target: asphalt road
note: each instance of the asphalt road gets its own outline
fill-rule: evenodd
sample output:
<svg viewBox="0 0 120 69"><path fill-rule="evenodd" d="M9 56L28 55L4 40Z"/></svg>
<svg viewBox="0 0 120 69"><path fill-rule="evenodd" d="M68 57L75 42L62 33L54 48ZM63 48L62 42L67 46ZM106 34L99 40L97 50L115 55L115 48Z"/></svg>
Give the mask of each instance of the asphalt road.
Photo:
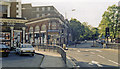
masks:
<svg viewBox="0 0 120 69"><path fill-rule="evenodd" d="M2 67L40 67L40 63L42 60L43 56L39 55L37 55L33 56L33 57L28 55L24 55L20 56L13 53L11 53L11 55L10 53L8 57L3 57L2 60Z"/></svg>
<svg viewBox="0 0 120 69"><path fill-rule="evenodd" d="M80 44L75 47L76 46L70 46L67 51L67 57L68 55L71 59L76 65L76 66L81 67L118 67L118 65L120 65L118 62L119 61L118 58L118 51L117 50L105 49L101 48L103 47L91 47L92 45L92 41L88 41L87 43Z"/></svg>

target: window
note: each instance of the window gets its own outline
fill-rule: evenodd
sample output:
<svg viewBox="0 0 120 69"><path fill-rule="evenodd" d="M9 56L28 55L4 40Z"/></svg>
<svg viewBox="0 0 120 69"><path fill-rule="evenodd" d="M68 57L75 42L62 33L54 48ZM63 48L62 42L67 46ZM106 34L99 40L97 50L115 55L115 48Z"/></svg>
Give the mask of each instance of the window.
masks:
<svg viewBox="0 0 120 69"><path fill-rule="evenodd" d="M39 17L41 16L38 14L36 14L37 19Z"/></svg>
<svg viewBox="0 0 120 69"><path fill-rule="evenodd" d="M36 11L39 11L39 8L36 8Z"/></svg>
<svg viewBox="0 0 120 69"><path fill-rule="evenodd" d="M42 14L42 17L46 15L44 14Z"/></svg>
<svg viewBox="0 0 120 69"><path fill-rule="evenodd" d="M42 31L46 31L46 25L42 25L41 30Z"/></svg>
<svg viewBox="0 0 120 69"><path fill-rule="evenodd" d="M52 29L56 29L56 23L54 21L52 24Z"/></svg>
<svg viewBox="0 0 120 69"><path fill-rule="evenodd" d="M39 26L36 26L35 28L35 32L39 32Z"/></svg>
<svg viewBox="0 0 120 69"><path fill-rule="evenodd" d="M33 27L30 27L29 32L32 33L33 31Z"/></svg>
<svg viewBox="0 0 120 69"><path fill-rule="evenodd" d="M50 11L50 7L48 7L48 11Z"/></svg>
<svg viewBox="0 0 120 69"><path fill-rule="evenodd" d="M45 11L45 7L42 7L42 11Z"/></svg>
<svg viewBox="0 0 120 69"><path fill-rule="evenodd" d="M16 7L18 8L19 6L17 3Z"/></svg>
<svg viewBox="0 0 120 69"><path fill-rule="evenodd" d="M50 13L46 14L49 15L50 15Z"/></svg>

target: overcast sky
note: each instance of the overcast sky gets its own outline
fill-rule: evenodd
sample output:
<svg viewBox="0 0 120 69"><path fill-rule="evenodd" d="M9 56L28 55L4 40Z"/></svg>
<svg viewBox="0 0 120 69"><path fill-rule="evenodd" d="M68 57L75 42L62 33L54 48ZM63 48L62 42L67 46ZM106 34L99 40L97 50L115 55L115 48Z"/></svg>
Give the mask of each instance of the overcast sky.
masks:
<svg viewBox="0 0 120 69"><path fill-rule="evenodd" d="M88 22L88 24L94 26L94 27L98 27L99 24L102 18L102 14L105 13L103 12L107 10L108 6L110 6L114 4L118 5L118 3L120 0L22 0L22 3L32 3L33 6L43 6L52 5L62 14L63 14L64 17L66 12L66 16L68 19L75 18L77 19L81 22ZM77 9L74 11L72 11L72 9Z"/></svg>

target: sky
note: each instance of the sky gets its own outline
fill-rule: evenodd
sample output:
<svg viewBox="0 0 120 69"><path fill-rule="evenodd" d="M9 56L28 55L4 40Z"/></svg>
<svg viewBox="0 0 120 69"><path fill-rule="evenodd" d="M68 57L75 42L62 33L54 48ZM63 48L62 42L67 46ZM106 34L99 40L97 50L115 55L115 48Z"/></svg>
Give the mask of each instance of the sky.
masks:
<svg viewBox="0 0 120 69"><path fill-rule="evenodd" d="M118 3L120 0L22 0L22 3L32 3L33 6L49 6L53 5L64 17L70 20L71 18L75 18L81 22L81 23L84 22L88 22L88 24L93 26L94 27L98 27L101 20L102 20L102 16L105 10L106 11L108 7L108 6L112 6L114 4L118 5ZM75 9L75 11L71 11L74 9Z"/></svg>

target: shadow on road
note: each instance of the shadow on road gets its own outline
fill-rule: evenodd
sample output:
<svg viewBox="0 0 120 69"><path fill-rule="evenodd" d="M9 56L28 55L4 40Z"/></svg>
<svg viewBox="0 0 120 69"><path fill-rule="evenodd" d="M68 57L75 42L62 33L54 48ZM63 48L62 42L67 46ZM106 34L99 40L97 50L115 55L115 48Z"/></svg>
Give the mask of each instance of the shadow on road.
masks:
<svg viewBox="0 0 120 69"><path fill-rule="evenodd" d="M20 56L15 54L14 52L11 52L8 57L3 57L2 60L2 67L9 67L7 68L12 67L40 67L41 62L43 57L42 55L36 55L35 53L35 56L25 55Z"/></svg>

